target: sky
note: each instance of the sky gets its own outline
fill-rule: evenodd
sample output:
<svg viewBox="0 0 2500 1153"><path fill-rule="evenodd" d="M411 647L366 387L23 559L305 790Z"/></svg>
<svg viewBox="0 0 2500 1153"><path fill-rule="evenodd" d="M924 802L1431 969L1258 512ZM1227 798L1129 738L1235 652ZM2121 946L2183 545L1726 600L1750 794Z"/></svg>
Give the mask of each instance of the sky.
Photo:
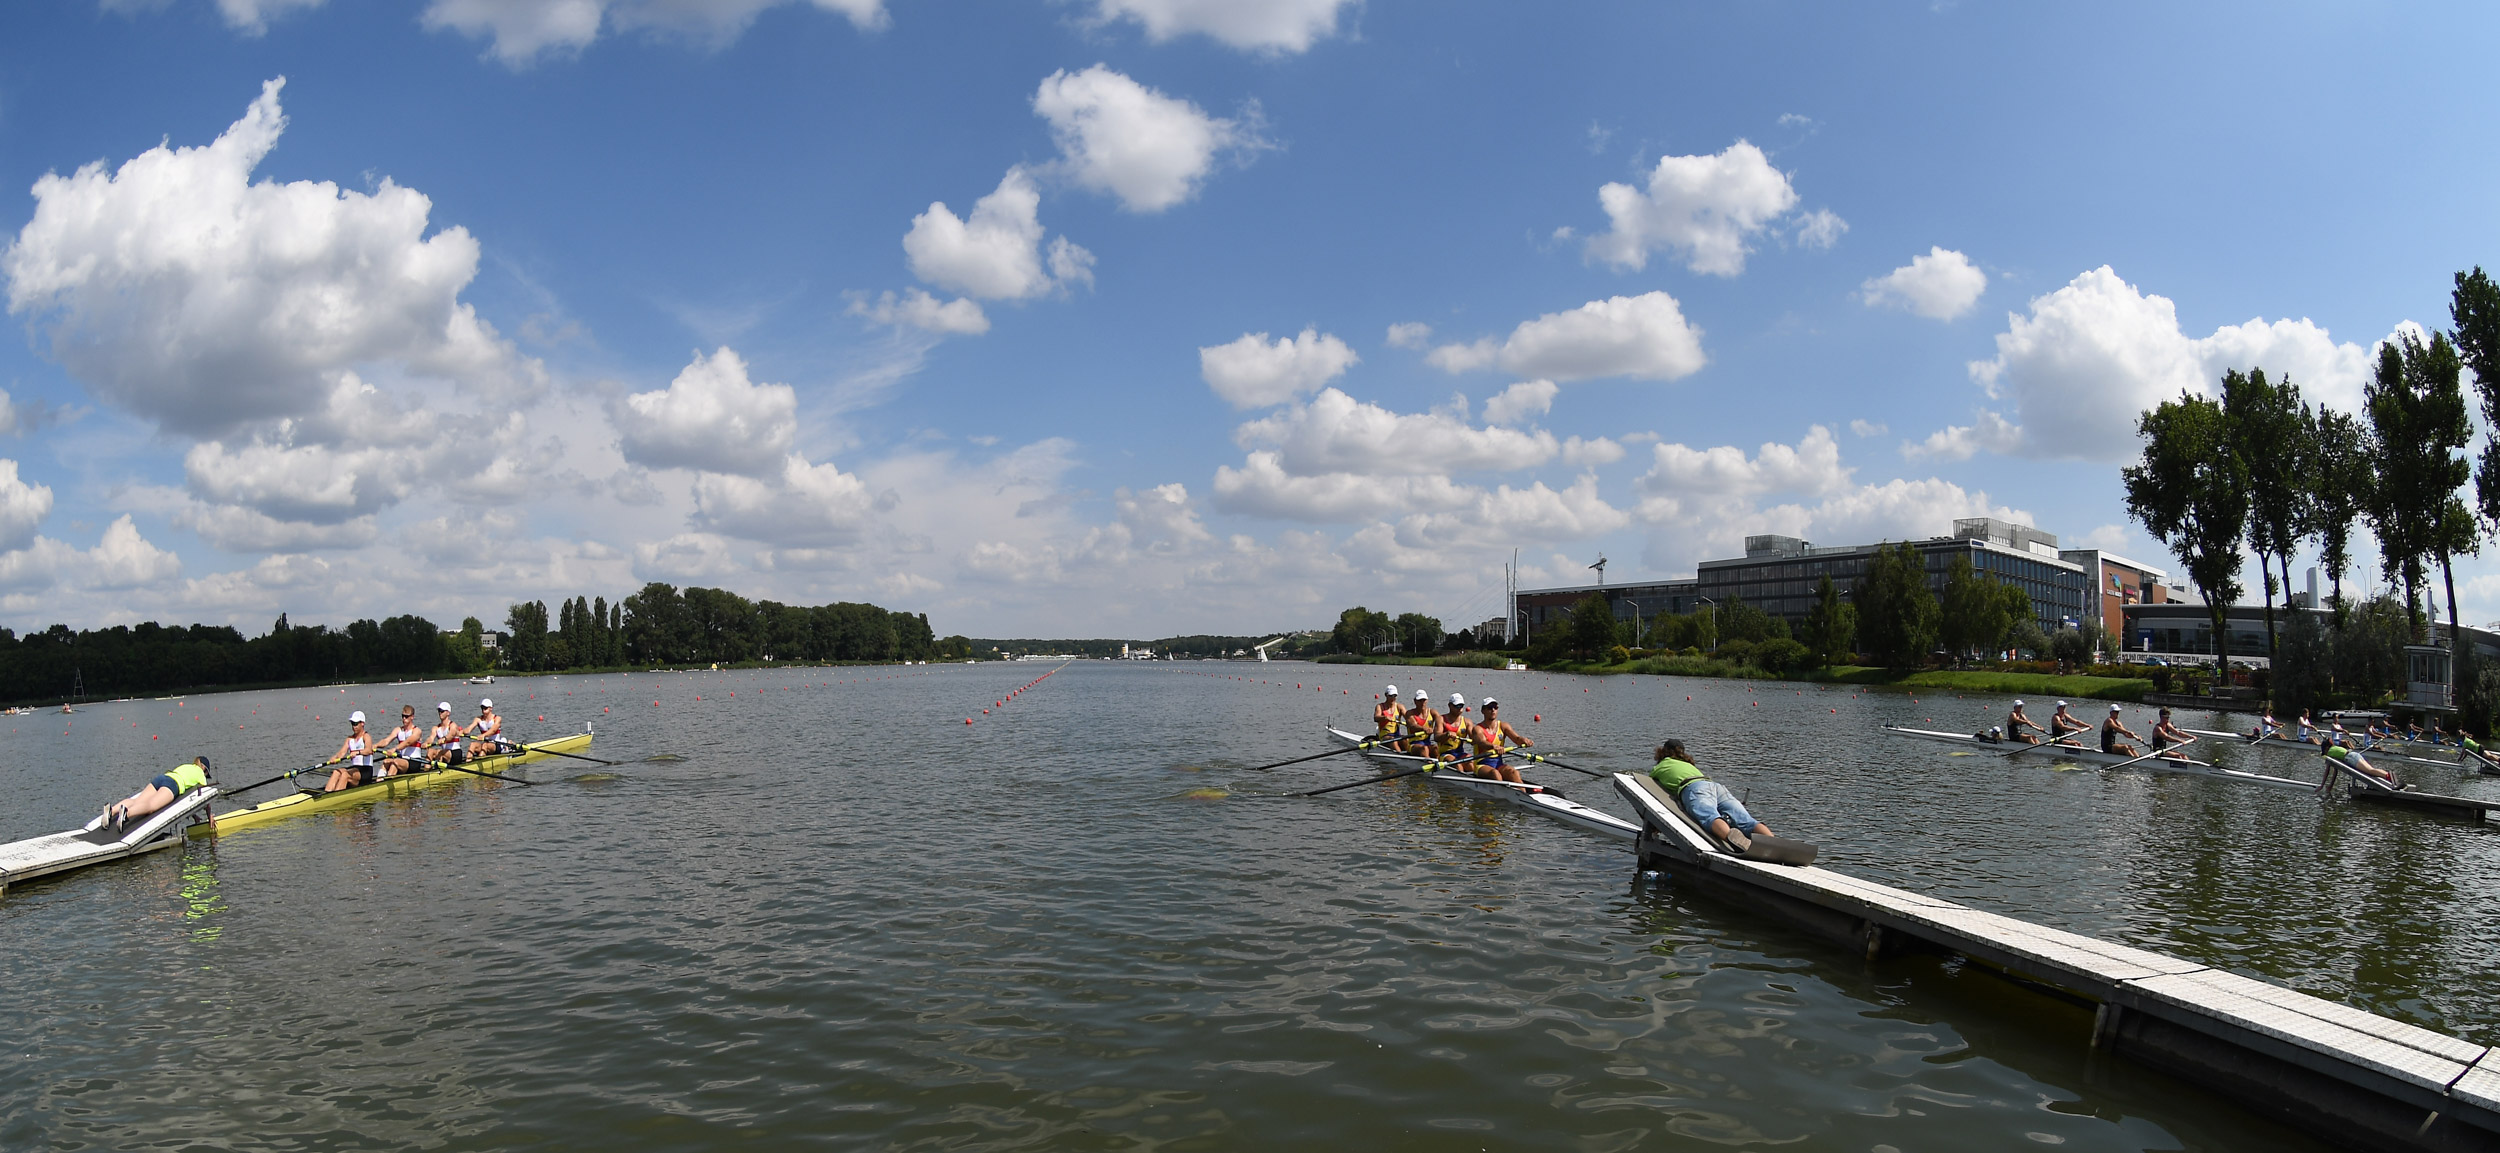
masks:
<svg viewBox="0 0 2500 1153"><path fill-rule="evenodd" d="M1500 614L1504 563L1529 587L1680 575L1764 532L1835 544L1943 535L1955 518L1991 514L2177 570L2121 506L2137 412L2243 367L2290 375L2312 400L2354 408L2377 343L2409 325L2444 328L2453 273L2500 260L2495 106L2478 82L2500 13L2484 5L1483 4L1442 0L67 0L0 7L0 389L0 625L331 622L415 612L448 626L530 599L624 595L653 580L805 604L856 599L927 614L940 635L1144 637L1324 627L1353 604L1467 624ZM2500 548L2459 567L2462 617L2500 618Z"/></svg>

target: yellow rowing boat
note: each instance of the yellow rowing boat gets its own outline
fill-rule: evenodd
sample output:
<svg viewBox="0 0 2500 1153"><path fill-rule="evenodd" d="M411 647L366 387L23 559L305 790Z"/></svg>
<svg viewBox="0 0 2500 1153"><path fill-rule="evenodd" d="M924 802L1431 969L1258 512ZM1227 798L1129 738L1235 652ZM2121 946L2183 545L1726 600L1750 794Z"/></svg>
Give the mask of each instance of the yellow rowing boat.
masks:
<svg viewBox="0 0 2500 1153"><path fill-rule="evenodd" d="M436 785L479 779L475 773L498 773L513 765L586 750L594 737L588 732L522 744L521 751L468 761L463 767L473 772L450 768L438 768L402 775L333 792L300 791L245 808L217 814L190 829L193 834L224 832L289 816L335 810Z"/></svg>

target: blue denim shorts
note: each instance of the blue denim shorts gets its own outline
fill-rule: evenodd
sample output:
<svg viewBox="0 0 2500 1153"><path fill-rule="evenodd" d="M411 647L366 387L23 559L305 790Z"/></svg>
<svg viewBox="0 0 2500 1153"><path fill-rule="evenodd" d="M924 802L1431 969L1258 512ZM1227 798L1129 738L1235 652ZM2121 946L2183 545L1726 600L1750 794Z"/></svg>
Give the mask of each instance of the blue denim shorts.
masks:
<svg viewBox="0 0 2500 1153"><path fill-rule="evenodd" d="M1734 794L1718 782L1705 778L1691 783L1682 791L1680 799L1686 810L1697 822L1706 828L1716 819L1725 817L1736 830L1749 833L1761 823L1753 818Z"/></svg>

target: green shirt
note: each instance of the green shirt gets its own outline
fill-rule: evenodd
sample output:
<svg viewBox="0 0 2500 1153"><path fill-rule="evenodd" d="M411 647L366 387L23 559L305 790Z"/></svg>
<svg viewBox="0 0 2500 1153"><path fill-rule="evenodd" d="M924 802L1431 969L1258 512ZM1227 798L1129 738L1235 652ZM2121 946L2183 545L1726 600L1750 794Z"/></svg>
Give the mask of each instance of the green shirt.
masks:
<svg viewBox="0 0 2500 1153"><path fill-rule="evenodd" d="M1672 758L1659 760L1650 772L1653 779L1672 794L1678 794L1693 781L1703 779L1704 774L1695 766L1688 762Z"/></svg>
<svg viewBox="0 0 2500 1153"><path fill-rule="evenodd" d="M206 784L207 778L202 769L195 762L184 762L168 770L165 775L174 781L178 786L177 795L200 787Z"/></svg>

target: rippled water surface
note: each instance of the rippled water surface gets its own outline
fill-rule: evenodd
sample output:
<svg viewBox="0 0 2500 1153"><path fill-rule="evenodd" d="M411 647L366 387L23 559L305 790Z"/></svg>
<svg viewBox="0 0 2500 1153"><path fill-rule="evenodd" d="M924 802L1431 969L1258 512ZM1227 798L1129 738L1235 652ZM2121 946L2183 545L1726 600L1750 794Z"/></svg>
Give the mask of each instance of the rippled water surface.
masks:
<svg viewBox="0 0 2500 1153"><path fill-rule="evenodd" d="M1259 795L1352 780L1371 770L1347 756L1256 774L1245 767L1322 749L1322 723L1360 724L1379 671L1436 692L1496 693L1544 751L1593 768L1632 768L1655 737L1673 732L1784 831L1823 843L1829 866L2026 918L2196 958L2488 1043L2500 1040L2492 835L2478 827L2222 782L2056 769L1877 734L1887 720L1969 731L2006 703L1770 684L1292 665L1077 663L1006 701L1048 664L535 678L492 688L524 736L598 728L592 753L622 764L536 763L529 788L468 781L337 813L302 816L0 895L0 1148L710 1149L734 1145L935 1149L1332 1148L2301 1149L2302 1141L2202 1092L2120 1062L2086 1061L2087 1015L1932 956L1871 963L1733 906L1636 880L1626 846L1411 780L1301 800ZM186 754L208 752L229 784L260 779L335 748L344 714L477 693L447 682L126 702L0 722L0 840L67 828ZM2242 766L2312 776L2293 751L2227 750ZM1576 798L1622 813L1604 784L1543 769ZM2406 771L2434 791L2492 791L2429 769Z"/></svg>

